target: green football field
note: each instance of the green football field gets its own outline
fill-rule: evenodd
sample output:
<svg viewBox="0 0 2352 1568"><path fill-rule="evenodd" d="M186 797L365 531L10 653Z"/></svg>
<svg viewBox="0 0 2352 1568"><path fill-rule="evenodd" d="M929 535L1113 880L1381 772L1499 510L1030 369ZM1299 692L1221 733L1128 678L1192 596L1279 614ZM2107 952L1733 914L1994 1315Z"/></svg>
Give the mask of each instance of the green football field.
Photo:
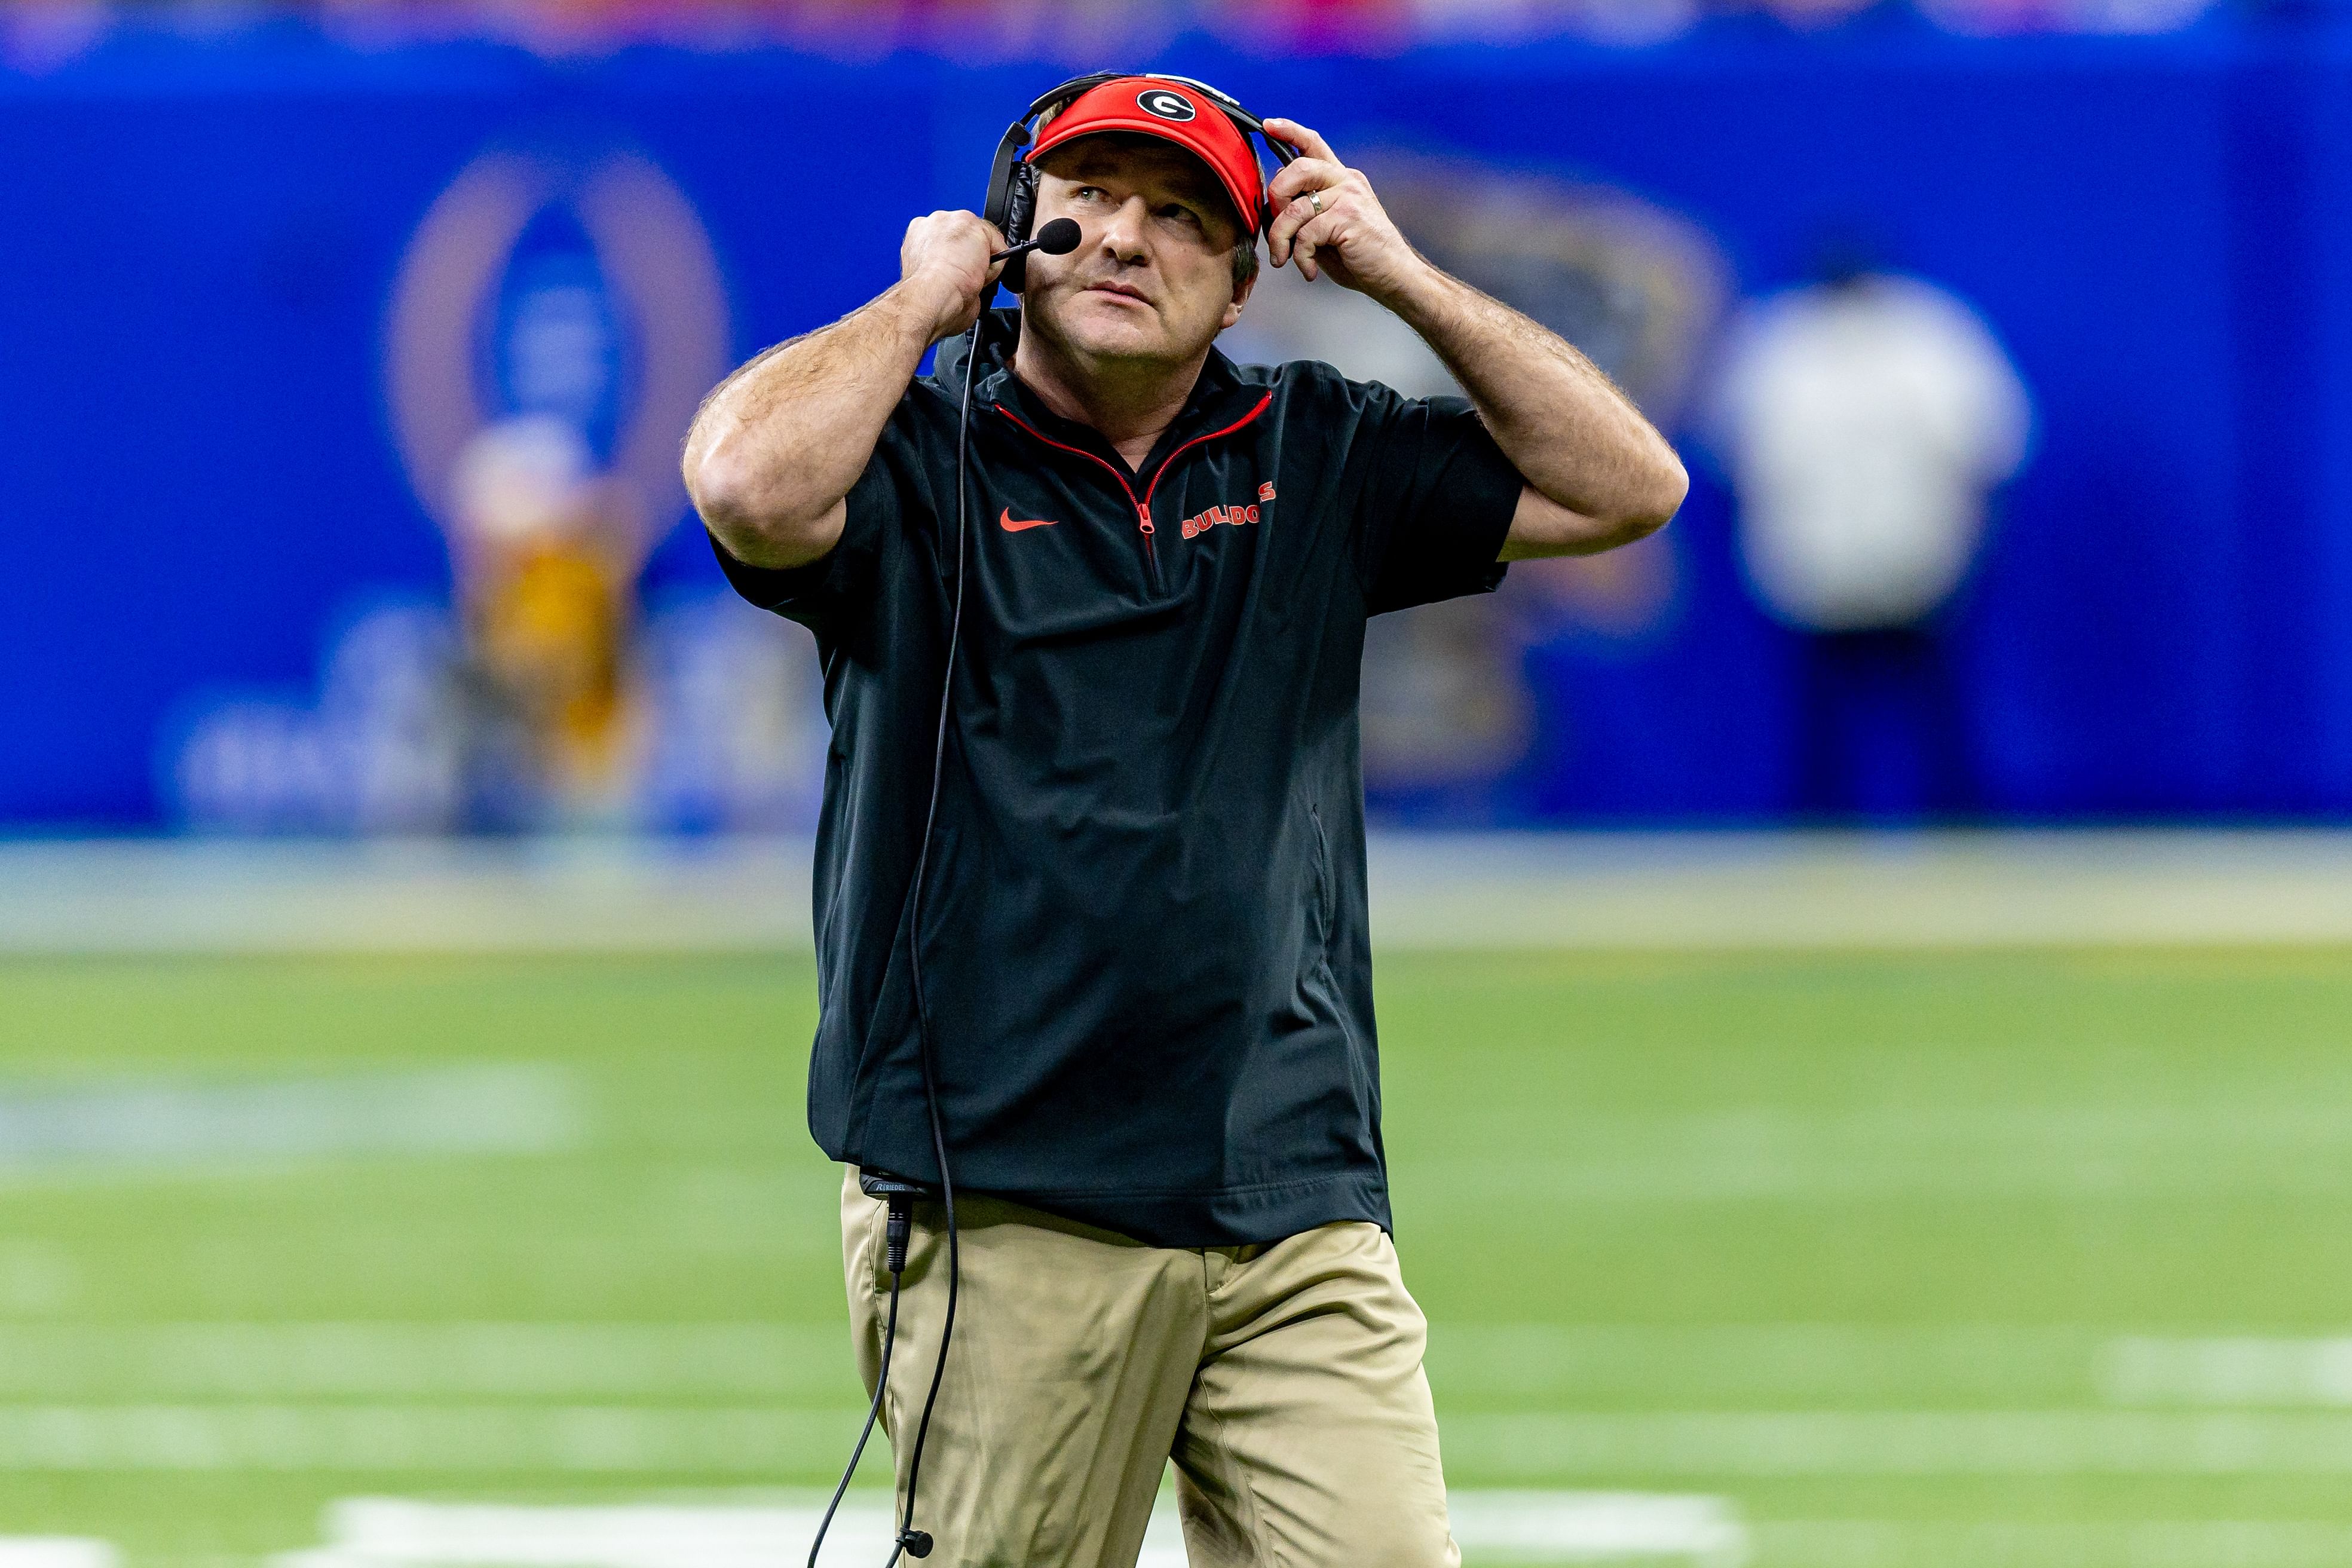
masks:
<svg viewBox="0 0 2352 1568"><path fill-rule="evenodd" d="M1405 1274L1433 1321L1430 1365L1455 1488L1635 1491L1725 1500L1759 1566L2279 1568L2352 1563L2352 968L2340 952L2050 952L1894 956L1383 955L1379 966L1388 1138ZM838 1179L803 1130L802 1081L815 993L803 959L703 958L16 961L0 966L0 1534L110 1540L131 1565L251 1563L320 1542L323 1508L349 1497L563 1502L740 1496L828 1482L856 1426L835 1223Z"/></svg>

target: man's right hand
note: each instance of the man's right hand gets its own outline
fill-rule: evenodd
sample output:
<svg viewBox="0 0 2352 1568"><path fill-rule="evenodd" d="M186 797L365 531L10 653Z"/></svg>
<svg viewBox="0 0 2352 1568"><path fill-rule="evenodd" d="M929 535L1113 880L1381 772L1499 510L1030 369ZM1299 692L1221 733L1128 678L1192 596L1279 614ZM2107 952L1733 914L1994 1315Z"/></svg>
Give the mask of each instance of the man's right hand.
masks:
<svg viewBox="0 0 2352 1568"><path fill-rule="evenodd" d="M845 502L929 346L968 328L978 315L980 298L1002 270L987 258L1006 245L998 230L971 212L936 212L910 223L902 249L902 279L874 303L815 331L777 345L737 371L705 403L689 433L681 469L689 495L714 537L734 558L757 567L784 569L811 563L835 547L846 522Z"/></svg>
<svg viewBox="0 0 2352 1568"><path fill-rule="evenodd" d="M927 301L936 301L936 315L930 341L935 342L967 330L978 316L980 299L1002 271L1003 263L990 265L989 256L1008 247L996 226L968 211L938 211L910 222L901 247L902 280L921 289Z"/></svg>

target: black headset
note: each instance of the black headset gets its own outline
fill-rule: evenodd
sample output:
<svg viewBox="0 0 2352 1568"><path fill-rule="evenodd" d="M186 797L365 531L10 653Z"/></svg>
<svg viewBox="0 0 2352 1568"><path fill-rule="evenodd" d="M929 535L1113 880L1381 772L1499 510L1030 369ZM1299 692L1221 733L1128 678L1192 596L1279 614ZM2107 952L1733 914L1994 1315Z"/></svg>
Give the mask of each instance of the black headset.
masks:
<svg viewBox="0 0 2352 1568"><path fill-rule="evenodd" d="M920 847L908 893L909 955L920 1074L939 1181L937 1186L867 1171L861 1179L865 1193L887 1200L886 1265L892 1282L876 1387L855 1449L820 1522L807 1563L815 1568L826 1533L859 1463L886 1398L895 1345L902 1274L908 1260L913 1202L937 1200L943 1205L949 1261L948 1292L938 1354L908 1458L906 1493L886 1568L930 1554L935 1538L914 1525L921 1462L953 1335L960 1288L960 1237L944 1126L940 1111L930 1016L922 973L923 893L940 795L964 602L968 450L971 392L995 288L984 285L965 354L957 443L957 495L950 627ZM983 215L1013 246L1026 241L1034 215L1037 172L1020 153L1035 140L1035 121L1104 82L1135 77L1174 82L1200 93L1224 112L1244 137L1255 134L1281 166L1295 160L1297 151L1267 136L1261 121L1228 95L1189 77L1107 70L1070 79L1036 100L1007 131L996 152ZM1025 286L1026 251L1005 260L997 281L1017 294Z"/></svg>
<svg viewBox="0 0 2352 1568"><path fill-rule="evenodd" d="M1164 73L1098 71L1070 79L1035 100L1007 130L996 151L982 216L1000 230L1009 246L1028 240L1034 218L1038 175L1035 165L1021 156L1038 133L1037 120L1066 107L1090 89L1108 81L1136 79L1173 82L1199 93L1225 114L1245 139L1254 133L1280 167L1298 156L1297 150L1266 135L1262 121L1229 95L1194 79ZM998 281L1013 293L1024 290L1027 252L1006 260Z"/></svg>

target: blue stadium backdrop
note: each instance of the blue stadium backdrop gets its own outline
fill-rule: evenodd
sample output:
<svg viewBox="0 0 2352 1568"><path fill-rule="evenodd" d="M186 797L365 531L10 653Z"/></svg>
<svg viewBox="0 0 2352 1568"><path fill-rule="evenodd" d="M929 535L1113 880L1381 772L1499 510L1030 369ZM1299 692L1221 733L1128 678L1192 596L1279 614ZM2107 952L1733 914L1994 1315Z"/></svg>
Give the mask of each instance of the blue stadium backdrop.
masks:
<svg viewBox="0 0 2352 1568"><path fill-rule="evenodd" d="M405 273L428 216L485 157L548 184L625 297L631 243L663 279L638 303L681 311L703 357L625 367L630 397L834 318L895 279L899 234L914 212L975 205L991 147L1013 110L1066 68L638 50L569 63L477 44L352 51L287 26L205 42L131 35L49 76L0 81L8 221L0 246L9 352L1 383L0 822L36 831L168 826L158 748L204 690L311 686L332 624L373 593L446 594L451 556L414 452L449 436L412 427L451 413L429 390L404 414L396 387L402 289L470 287L461 244L424 283ZM1612 190L1706 237L1739 297L1797 280L1822 224L1868 213L1894 258L1969 298L2000 331L2037 401L2037 458L2010 490L1964 611L1965 665L1990 806L2011 819L2335 814L2352 806L2352 48L2316 22L2263 31L2217 22L2173 37L1970 41L1894 15L1809 40L1766 21L1727 20L1662 47L1433 50L1386 59L1265 60L1190 44L1146 64L1202 76L1355 148L1477 163L1497 178ZM1789 648L1740 588L1721 479L1696 460L1698 484L1674 531L1666 584L1635 625L1558 627L1521 647L1535 738L1475 786L1392 793L1390 814L1441 822L1759 820L1785 797ZM717 585L706 549L638 432L648 595ZM590 187L616 167L700 226L666 261L624 214L600 237ZM626 446L625 414L604 410L608 447ZM478 354L464 335L421 353Z"/></svg>

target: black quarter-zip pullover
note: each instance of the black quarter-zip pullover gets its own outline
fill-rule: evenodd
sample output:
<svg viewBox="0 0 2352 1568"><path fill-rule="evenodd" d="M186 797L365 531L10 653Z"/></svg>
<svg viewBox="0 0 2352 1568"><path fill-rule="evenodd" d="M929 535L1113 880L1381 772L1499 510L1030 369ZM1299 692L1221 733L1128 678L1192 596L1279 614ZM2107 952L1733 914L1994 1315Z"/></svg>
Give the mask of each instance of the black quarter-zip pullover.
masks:
<svg viewBox="0 0 2352 1568"><path fill-rule="evenodd" d="M970 428L965 614L920 940L942 1114L956 1182L1166 1247L1268 1242L1332 1220L1391 1222L1383 1165L1367 915L1357 698L1368 616L1493 587L1522 480L1463 398L1409 399L1315 362L1242 369L1213 350L1184 409L1134 470L1097 430L1055 416L1009 370L1010 310L981 352ZM960 339L902 396L848 500L842 541L818 563L777 572L719 558L740 593L817 635L833 731L816 849L815 918L822 1001L808 1097L812 1132L831 1157L935 1181L908 964L910 891L929 787L953 582Z"/></svg>

